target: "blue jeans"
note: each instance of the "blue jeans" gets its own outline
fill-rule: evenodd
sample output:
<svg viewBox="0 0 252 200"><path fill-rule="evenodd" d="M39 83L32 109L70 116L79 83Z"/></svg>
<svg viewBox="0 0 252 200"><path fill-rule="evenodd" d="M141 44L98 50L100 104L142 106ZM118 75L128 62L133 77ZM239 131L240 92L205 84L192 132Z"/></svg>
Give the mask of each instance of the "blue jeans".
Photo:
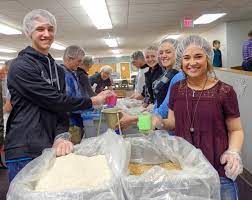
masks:
<svg viewBox="0 0 252 200"><path fill-rule="evenodd" d="M12 162L7 162L8 172L9 183L11 182L21 169L25 167L31 160L30 158L29 160L25 160Z"/></svg>
<svg viewBox="0 0 252 200"><path fill-rule="evenodd" d="M175 131L168 131L169 136L175 136Z"/></svg>
<svg viewBox="0 0 252 200"><path fill-rule="evenodd" d="M221 200L238 200L238 190L237 183L233 181L232 180L225 177L220 177L221 189Z"/></svg>

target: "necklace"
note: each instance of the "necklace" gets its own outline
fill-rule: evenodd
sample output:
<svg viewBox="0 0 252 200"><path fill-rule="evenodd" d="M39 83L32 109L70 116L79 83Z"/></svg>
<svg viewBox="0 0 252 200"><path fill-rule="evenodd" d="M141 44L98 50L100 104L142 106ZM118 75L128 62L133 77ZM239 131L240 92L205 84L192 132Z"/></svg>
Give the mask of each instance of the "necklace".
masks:
<svg viewBox="0 0 252 200"><path fill-rule="evenodd" d="M186 84L186 103L187 113L190 125L189 128L190 126L189 130L191 134L193 134L195 130L194 127L194 122L197 109L198 105L199 102L204 91L206 84L208 80L208 77L205 82L201 92L196 103L192 118L191 117L189 112L188 99L188 93L187 89L188 87ZM193 93L192 97L194 97L195 93L195 90L192 89Z"/></svg>

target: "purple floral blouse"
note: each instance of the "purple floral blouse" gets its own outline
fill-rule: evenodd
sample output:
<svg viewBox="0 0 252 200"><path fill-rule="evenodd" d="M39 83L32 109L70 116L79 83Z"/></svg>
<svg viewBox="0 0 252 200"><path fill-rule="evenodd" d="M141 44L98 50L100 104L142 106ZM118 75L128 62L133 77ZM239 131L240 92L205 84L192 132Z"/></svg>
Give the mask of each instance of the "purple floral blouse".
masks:
<svg viewBox="0 0 252 200"><path fill-rule="evenodd" d="M233 87L219 80L212 88L201 91L194 91L188 87L185 80L183 80L175 84L171 91L169 106L170 109L174 111L176 128L175 130L176 136L179 136L185 139L197 148L201 149L205 156L218 172L220 176L225 176L224 167L220 162L220 157L224 151L228 148L228 133L225 121L228 118L236 118L240 117L237 97ZM194 132L190 133L190 127L194 127ZM188 108L187 110L186 95L187 90ZM195 113L195 107L198 100L199 100L197 108ZM190 125L194 114L194 123ZM201 92L202 92L201 98L199 99Z"/></svg>

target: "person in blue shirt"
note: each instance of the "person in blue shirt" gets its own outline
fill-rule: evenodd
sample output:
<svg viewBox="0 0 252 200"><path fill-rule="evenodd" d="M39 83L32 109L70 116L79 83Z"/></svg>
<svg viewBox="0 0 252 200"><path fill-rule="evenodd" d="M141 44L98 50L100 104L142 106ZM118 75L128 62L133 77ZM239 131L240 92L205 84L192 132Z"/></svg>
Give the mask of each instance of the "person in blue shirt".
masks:
<svg viewBox="0 0 252 200"><path fill-rule="evenodd" d="M165 69L162 75L154 82L153 83L152 88L153 86L154 102L155 102L154 107L154 114L157 115L161 116L162 118L166 118L168 114L168 109L169 97L170 91L173 85L184 78L183 72L179 72L175 69L176 63L176 48L178 44L178 41L173 39L164 39L160 44L158 50L159 58L162 65ZM138 122L138 116L132 116L128 114L124 113L123 112L123 116L120 121L121 128L124 129L128 128L130 124L133 124Z"/></svg>
<svg viewBox="0 0 252 200"><path fill-rule="evenodd" d="M243 44L242 50L243 60L242 66L245 71L252 71L252 29L250 32L249 30L248 36L248 40L246 40Z"/></svg>
<svg viewBox="0 0 252 200"><path fill-rule="evenodd" d="M75 97L79 98L82 97L79 82L75 72L82 61L85 55L84 49L80 47L75 45L70 45L72 46L67 47L64 53L63 59L64 63L64 64L60 65L63 67L65 73L66 93L69 97ZM69 117L69 132L71 135L71 143L72 141L74 145L80 142L84 134L83 129L82 117L79 111L74 111L76 112L70 112L68 113Z"/></svg>
<svg viewBox="0 0 252 200"><path fill-rule="evenodd" d="M222 67L222 54L219 48L220 48L220 41L218 40L214 40L213 43L213 49L214 53L213 64L214 67Z"/></svg>
<svg viewBox="0 0 252 200"><path fill-rule="evenodd" d="M157 108L155 103L154 108L154 113L160 116L164 119L167 118L168 114L168 108L170 93L171 89L175 83L177 83L179 81L184 79L185 77L184 73L181 71L179 72L174 76L170 82L170 84L165 98L161 105L158 107Z"/></svg>
<svg viewBox="0 0 252 200"><path fill-rule="evenodd" d="M170 91L173 85L177 82L185 78L183 72L178 72L176 69L176 49L178 45L178 41L173 39L165 39L160 43L159 48L159 58L162 65L166 70L165 71L161 77L153 84L154 89L155 87L154 92L155 90L159 97L163 92L166 98L162 98L162 102L157 101L159 100L158 97L154 105L154 113L160 116L165 119L168 115L168 105L169 101Z"/></svg>

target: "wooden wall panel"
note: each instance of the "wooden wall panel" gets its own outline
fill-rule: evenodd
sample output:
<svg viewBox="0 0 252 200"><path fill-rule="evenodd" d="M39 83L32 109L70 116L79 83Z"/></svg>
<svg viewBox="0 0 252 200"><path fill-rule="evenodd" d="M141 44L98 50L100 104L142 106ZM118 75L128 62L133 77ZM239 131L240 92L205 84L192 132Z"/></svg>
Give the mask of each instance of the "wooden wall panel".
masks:
<svg viewBox="0 0 252 200"><path fill-rule="evenodd" d="M121 73L120 72L121 75L121 79L130 79L130 64L128 63L120 63L120 67Z"/></svg>
<svg viewBox="0 0 252 200"><path fill-rule="evenodd" d="M92 75L96 72L100 72L101 67L105 66L103 65L108 65L112 67L114 73L116 70L116 64L95 64L89 69L88 74L91 75Z"/></svg>

